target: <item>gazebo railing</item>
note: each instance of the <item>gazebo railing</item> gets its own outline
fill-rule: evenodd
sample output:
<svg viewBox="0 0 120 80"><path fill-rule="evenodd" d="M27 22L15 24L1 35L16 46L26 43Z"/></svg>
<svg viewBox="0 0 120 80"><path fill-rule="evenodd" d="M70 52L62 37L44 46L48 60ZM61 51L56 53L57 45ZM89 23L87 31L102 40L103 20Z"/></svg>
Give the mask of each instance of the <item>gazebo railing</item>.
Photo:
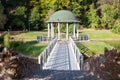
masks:
<svg viewBox="0 0 120 80"><path fill-rule="evenodd" d="M50 43L44 50L38 57L38 62L40 65L40 69L43 69L44 64L47 62L48 56L50 56L50 54L55 45L57 41L57 38L56 38L54 39L50 42Z"/></svg>
<svg viewBox="0 0 120 80"><path fill-rule="evenodd" d="M78 65L79 63L80 70L82 70L83 64L83 59L84 57L83 56L76 45L73 39L70 37L69 41L70 39L70 45L72 46L75 56L77 60Z"/></svg>
<svg viewBox="0 0 120 80"><path fill-rule="evenodd" d="M54 38L49 37L49 38L46 36L42 35L38 35L37 38L37 42L41 42L50 41L54 39Z"/></svg>
<svg viewBox="0 0 120 80"><path fill-rule="evenodd" d="M81 35L77 37L72 37L74 41L90 41L90 36L87 34L83 34L85 35Z"/></svg>

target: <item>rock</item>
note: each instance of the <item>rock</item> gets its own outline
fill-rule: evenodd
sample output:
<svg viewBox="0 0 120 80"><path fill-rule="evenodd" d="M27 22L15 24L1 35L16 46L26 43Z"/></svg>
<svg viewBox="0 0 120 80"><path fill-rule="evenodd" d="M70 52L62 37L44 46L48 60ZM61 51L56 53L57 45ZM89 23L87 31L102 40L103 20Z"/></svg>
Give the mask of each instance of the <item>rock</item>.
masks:
<svg viewBox="0 0 120 80"><path fill-rule="evenodd" d="M19 79L24 77L28 71L34 68L38 68L40 66L38 64L34 62L31 58L25 57L16 52L17 51L12 50L4 49L6 50L2 50L4 51L0 53L0 80L3 79L1 80L6 80Z"/></svg>
<svg viewBox="0 0 120 80"><path fill-rule="evenodd" d="M97 77L103 80L119 80L120 78L119 74L120 76L120 52L116 52L118 51L115 49L109 50L106 48L105 47L104 55L100 55L99 57L96 57L89 62L84 64L84 70L90 71L92 73L96 75L97 75ZM88 68L86 68L87 65Z"/></svg>

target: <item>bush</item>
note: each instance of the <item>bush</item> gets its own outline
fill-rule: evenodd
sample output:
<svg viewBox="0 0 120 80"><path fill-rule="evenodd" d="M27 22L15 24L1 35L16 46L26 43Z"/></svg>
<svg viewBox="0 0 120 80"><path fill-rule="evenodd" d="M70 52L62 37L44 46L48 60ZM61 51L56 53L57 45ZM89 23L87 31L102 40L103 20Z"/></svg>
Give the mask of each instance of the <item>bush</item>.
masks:
<svg viewBox="0 0 120 80"><path fill-rule="evenodd" d="M120 19L117 19L114 24L114 26L112 30L112 32L120 34Z"/></svg>
<svg viewBox="0 0 120 80"><path fill-rule="evenodd" d="M10 37L9 34L6 34L4 37L4 46L9 48L10 46L9 41Z"/></svg>

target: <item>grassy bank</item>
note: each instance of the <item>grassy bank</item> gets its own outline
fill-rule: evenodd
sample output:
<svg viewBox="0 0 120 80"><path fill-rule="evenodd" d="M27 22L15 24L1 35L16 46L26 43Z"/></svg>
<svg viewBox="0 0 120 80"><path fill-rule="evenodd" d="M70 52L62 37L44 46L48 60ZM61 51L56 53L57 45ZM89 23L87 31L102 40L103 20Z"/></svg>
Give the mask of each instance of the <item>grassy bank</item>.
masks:
<svg viewBox="0 0 120 80"><path fill-rule="evenodd" d="M102 40L109 39L120 39L120 35L113 33L109 30L102 30L88 29L84 29L79 31L82 32L79 34L89 34L91 39L104 39Z"/></svg>
<svg viewBox="0 0 120 80"><path fill-rule="evenodd" d="M88 29L84 29L79 31L82 32L79 34L89 34L90 36L91 41L89 42L83 42L77 43L78 48L82 51L81 52L89 56L91 56L97 54L103 54L104 52L104 48L107 47L108 49L112 49L115 48L119 50L120 50L120 35L112 33L110 30L100 30Z"/></svg>
<svg viewBox="0 0 120 80"><path fill-rule="evenodd" d="M112 46L115 46L113 47L119 50L120 50L120 41L118 40L115 41L113 40L109 41L103 41L106 43Z"/></svg>
<svg viewBox="0 0 120 80"><path fill-rule="evenodd" d="M44 50L48 43L39 43L35 41L24 42L20 42L16 41L18 42L11 42L10 48L13 49L14 49L19 52L25 55L33 56L37 56Z"/></svg>
<svg viewBox="0 0 120 80"><path fill-rule="evenodd" d="M103 54L104 52L104 48L107 47L109 49L115 48L114 47L104 42L96 41L91 41L89 42L85 42L77 43L77 45L81 52L87 55L88 56L92 56L96 54Z"/></svg>
<svg viewBox="0 0 120 80"><path fill-rule="evenodd" d="M120 43L119 44L120 40L120 35L112 33L110 30L102 30L86 29L82 29L84 30L80 30L80 34L89 34L90 36L91 41L89 42L85 42L79 43L77 44L79 49L80 49L82 53L84 53L88 55L103 54L104 52L104 48L106 47L110 49L115 48L120 49L120 45L119 47ZM37 43L32 41L35 40L36 40L37 35L47 35L47 31L38 31L34 32L30 32L22 33L18 35L12 36L15 40L15 41L21 41L22 38L22 41L25 42L16 47L16 50L23 53L27 55L37 56L47 45L47 43ZM65 33L62 33L61 36L65 38ZM113 41L116 40L118 41ZM29 39L29 43L28 41ZM112 43L111 41L112 39ZM21 42L17 42L19 43Z"/></svg>
<svg viewBox="0 0 120 80"><path fill-rule="evenodd" d="M25 55L33 56L37 56L45 49L48 44L48 42L44 43L46 42L42 43L38 43L36 40L37 36L40 35L47 35L47 32L43 31L30 31L32 32L28 32L20 33L21 34L11 36L11 38L13 38L12 42L10 44L10 48L13 49L14 49L19 52Z"/></svg>

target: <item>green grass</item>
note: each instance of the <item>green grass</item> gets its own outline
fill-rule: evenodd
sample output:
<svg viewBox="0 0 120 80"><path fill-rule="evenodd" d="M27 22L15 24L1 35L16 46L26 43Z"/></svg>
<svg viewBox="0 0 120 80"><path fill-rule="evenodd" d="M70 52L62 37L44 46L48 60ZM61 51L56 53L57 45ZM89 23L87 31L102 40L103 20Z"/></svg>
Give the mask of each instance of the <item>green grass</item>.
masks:
<svg viewBox="0 0 120 80"><path fill-rule="evenodd" d="M89 34L90 36L91 41L89 42L82 42L77 44L78 48L80 49L82 53L84 53L89 56L91 56L97 54L103 54L104 53L104 49L106 46L109 50L110 49L116 48L120 50L120 35L113 33L109 30L100 30L88 29L84 29L79 31L82 32L79 34Z"/></svg>
<svg viewBox="0 0 120 80"><path fill-rule="evenodd" d="M11 36L11 37L15 39L11 42L10 46L11 50L13 48L17 51L25 55L33 56L37 56L45 49L48 44L49 43L39 43L35 41L38 35L47 35L47 32L43 31L33 31L29 32L25 32L17 35Z"/></svg>
<svg viewBox="0 0 120 80"><path fill-rule="evenodd" d="M48 43L39 43L35 41L31 41L27 42L11 42L11 46L10 46L12 50L14 47L15 50L25 55L33 56L37 56L44 50Z"/></svg>
<svg viewBox="0 0 120 80"><path fill-rule="evenodd" d="M109 49L115 48L114 47L104 42L96 41L91 41L89 42L85 42L77 43L77 45L81 52L89 56L91 56L97 54L103 54L104 52L104 48L107 47Z"/></svg>
<svg viewBox="0 0 120 80"><path fill-rule="evenodd" d="M119 44L118 46L117 44L119 43L114 44L112 44L116 42L115 41L111 42L106 41L108 40L117 39L119 40L120 39L120 35L112 33L110 30L101 30L87 29L83 29L85 30L80 30L81 33L79 34L89 34L90 36L91 41L89 42L85 42L79 43L77 44L79 48L80 50L81 48L82 53L86 53L88 55L103 54L104 52L104 48L106 47L110 49L115 48L113 47L117 48L120 48ZM32 41L32 40L36 40L37 35L46 35L47 37L47 31L32 31L34 32L29 32L18 34L20 35L13 36L11 36L15 38L13 39L18 39L17 41L21 41L20 39L24 39L22 40L24 43L17 42L21 44L20 45L16 47L16 50L27 55L37 56L38 55L44 50L47 45L48 44L44 44L40 43L39 44L35 42L26 42L26 39L28 39ZM65 39L65 33L61 33L61 37L64 37ZM101 41L101 39L103 40L107 40L105 41ZM56 32L55 35L57 34Z"/></svg>
<svg viewBox="0 0 120 80"><path fill-rule="evenodd" d="M36 39L37 36L40 35L46 35L47 37L47 32L39 31L32 31L30 32L25 32L18 35L12 36L10 37L12 37L16 40L19 39L17 40L21 39L25 39L23 40L27 39L31 40Z"/></svg>
<svg viewBox="0 0 120 80"><path fill-rule="evenodd" d="M106 43L110 45L115 47L116 49L120 50L120 41L118 40L115 41L113 40L109 41L103 41Z"/></svg>
<svg viewBox="0 0 120 80"><path fill-rule="evenodd" d="M113 33L109 30L100 30L88 29L84 29L79 31L82 32L79 34L89 34L91 39L120 39L120 35Z"/></svg>

